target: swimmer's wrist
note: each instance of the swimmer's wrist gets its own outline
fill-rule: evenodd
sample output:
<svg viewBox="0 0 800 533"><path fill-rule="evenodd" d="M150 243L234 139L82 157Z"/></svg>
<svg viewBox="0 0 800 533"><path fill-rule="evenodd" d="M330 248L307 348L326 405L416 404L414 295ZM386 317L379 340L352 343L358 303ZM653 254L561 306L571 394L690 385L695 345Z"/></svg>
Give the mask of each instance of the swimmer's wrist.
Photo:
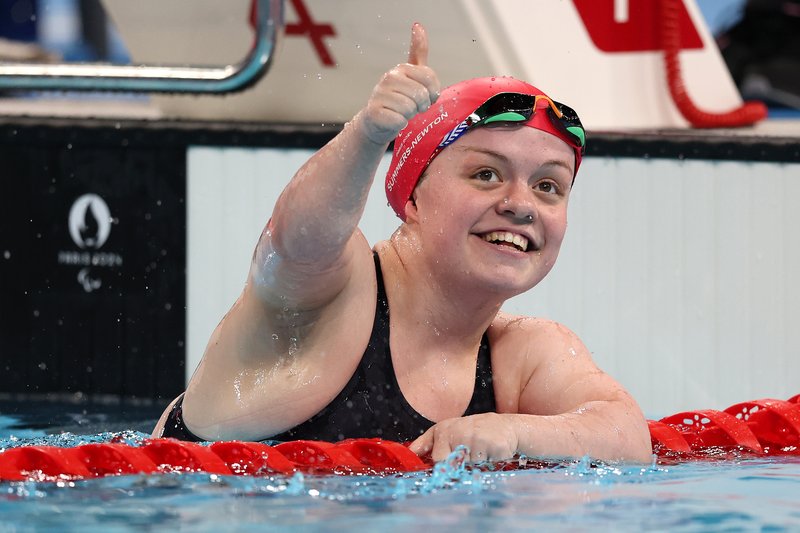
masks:
<svg viewBox="0 0 800 533"><path fill-rule="evenodd" d="M376 139L369 133L370 129L365 123L364 115L366 112L366 107L360 111L345 125L345 129L349 129L356 135L358 140L367 146L373 147L383 152L387 149L390 143L397 134L392 135L390 139L388 140L380 138Z"/></svg>

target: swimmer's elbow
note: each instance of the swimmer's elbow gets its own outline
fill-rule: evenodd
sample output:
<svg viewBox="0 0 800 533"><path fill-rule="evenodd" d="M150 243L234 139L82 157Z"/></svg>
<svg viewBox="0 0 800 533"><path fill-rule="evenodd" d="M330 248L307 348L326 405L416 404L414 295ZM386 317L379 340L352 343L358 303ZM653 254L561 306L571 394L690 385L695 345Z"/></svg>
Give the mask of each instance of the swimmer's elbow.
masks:
<svg viewBox="0 0 800 533"><path fill-rule="evenodd" d="M641 463L650 463L652 459L652 444L648 425L646 420L639 408L632 399L622 405L621 418L615 426L616 436L615 440L618 444L619 460L626 462Z"/></svg>
<svg viewBox="0 0 800 533"><path fill-rule="evenodd" d="M652 462L653 452L652 447L652 443L646 420L642 426L635 428L628 436L626 449L623 458L626 462L630 462L642 464L648 464Z"/></svg>

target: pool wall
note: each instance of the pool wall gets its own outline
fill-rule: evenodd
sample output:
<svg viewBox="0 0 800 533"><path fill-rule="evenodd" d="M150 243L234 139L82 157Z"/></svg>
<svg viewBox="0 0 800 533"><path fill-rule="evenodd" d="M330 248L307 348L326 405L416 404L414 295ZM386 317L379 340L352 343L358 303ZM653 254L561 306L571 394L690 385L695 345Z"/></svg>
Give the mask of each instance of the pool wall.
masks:
<svg viewBox="0 0 800 533"><path fill-rule="evenodd" d="M73 123L51 121L35 125L24 122L0 127L0 352L0 394L90 393L148 398L173 395L182 387L185 332L185 147L159 143L157 135L138 139L117 135L114 122L105 129L76 127Z"/></svg>
<svg viewBox="0 0 800 533"><path fill-rule="evenodd" d="M568 232L556 267L541 285L507 303L509 312L553 318L578 332L601 367L621 381L641 403L646 413L665 414L691 408L723 408L744 398L774 397L784 399L796 393L800 371L800 332L794 321L800 314L800 212L795 205L800 193L800 163L664 159L641 155L637 157L588 157L580 170L570 203ZM187 373L195 368L210 333L243 288L253 248L282 187L310 154L310 150L197 147L188 152ZM379 182L371 192L361 227L371 244L388 237L400 222L389 209ZM389 163L386 156L376 178L380 183Z"/></svg>

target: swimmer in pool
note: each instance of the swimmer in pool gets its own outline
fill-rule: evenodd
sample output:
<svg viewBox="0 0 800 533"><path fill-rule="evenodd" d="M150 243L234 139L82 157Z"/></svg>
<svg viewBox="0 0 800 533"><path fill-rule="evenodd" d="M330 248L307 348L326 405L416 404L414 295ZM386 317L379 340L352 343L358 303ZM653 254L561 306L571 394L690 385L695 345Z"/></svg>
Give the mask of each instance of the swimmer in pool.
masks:
<svg viewBox="0 0 800 533"><path fill-rule="evenodd" d="M503 77L470 80L441 91L435 71L427 65L428 41L422 25L413 25L408 63L395 66L380 79L365 107L297 172L278 200L256 247L246 288L214 332L185 393L168 406L153 435L192 440L335 440L373 436L410 443L411 450L439 461L459 445L467 445L471 461L509 459L516 454L544 458L592 457L597 459L648 462L652 454L646 421L632 396L595 365L585 345L565 326L543 319L502 313L503 302L534 287L553 267L566 229L568 199L584 150L584 132L576 113L525 82ZM403 222L390 239L371 248L357 227L378 165L392 139L395 151L385 184L389 203Z"/></svg>

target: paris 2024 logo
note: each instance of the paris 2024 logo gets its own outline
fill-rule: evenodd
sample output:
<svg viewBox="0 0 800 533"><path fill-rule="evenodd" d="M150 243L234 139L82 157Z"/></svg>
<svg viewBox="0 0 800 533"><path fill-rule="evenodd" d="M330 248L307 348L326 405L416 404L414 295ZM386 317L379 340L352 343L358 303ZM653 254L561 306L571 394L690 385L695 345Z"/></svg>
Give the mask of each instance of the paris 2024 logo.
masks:
<svg viewBox="0 0 800 533"><path fill-rule="evenodd" d="M59 250L58 255L58 264L63 265L80 267L77 276L77 281L86 293L94 292L103 286L102 277L103 269L122 266L123 259L120 254L100 250L108 240L115 220L112 216L108 205L102 197L93 193L88 193L77 198L71 206L68 217L68 228L70 237L78 249L66 250Z"/></svg>

